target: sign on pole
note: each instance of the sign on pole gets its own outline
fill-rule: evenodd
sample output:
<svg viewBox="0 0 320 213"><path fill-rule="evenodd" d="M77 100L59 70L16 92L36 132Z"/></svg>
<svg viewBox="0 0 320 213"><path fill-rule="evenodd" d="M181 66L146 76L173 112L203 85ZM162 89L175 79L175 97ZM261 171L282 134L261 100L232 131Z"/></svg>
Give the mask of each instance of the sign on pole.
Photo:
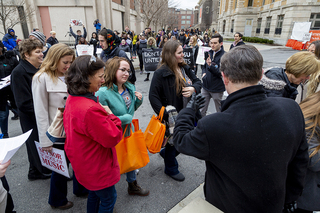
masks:
<svg viewBox="0 0 320 213"><path fill-rule="evenodd" d="M51 170L67 177L70 178L67 165L66 159L64 151L59 149L53 148L51 153L43 150L38 142L35 141L35 146L36 144L37 149L41 162L42 166L43 166Z"/></svg>
<svg viewBox="0 0 320 213"><path fill-rule="evenodd" d="M204 57L205 59L204 53L209 51L210 50L212 49L209 47L199 46L197 60L196 59L196 64L204 65L205 64L205 60Z"/></svg>
<svg viewBox="0 0 320 213"><path fill-rule="evenodd" d="M157 48L159 49L142 49L142 53L144 69L146 71L155 71L157 69L159 62L160 64L160 59L162 52L162 48Z"/></svg>

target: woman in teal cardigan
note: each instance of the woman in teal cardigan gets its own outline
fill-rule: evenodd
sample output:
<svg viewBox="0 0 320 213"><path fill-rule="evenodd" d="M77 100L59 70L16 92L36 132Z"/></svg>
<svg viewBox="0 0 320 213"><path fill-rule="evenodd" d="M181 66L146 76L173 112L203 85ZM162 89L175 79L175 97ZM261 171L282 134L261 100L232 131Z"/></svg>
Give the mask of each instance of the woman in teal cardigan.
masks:
<svg viewBox="0 0 320 213"><path fill-rule="evenodd" d="M99 97L99 101L103 106L108 106L115 116L116 116L121 120L123 132L128 124L128 126L124 137L130 136L130 124L132 121L135 112L142 103L143 98L141 93L136 91L134 85L127 81L131 73L129 62L127 59L120 57L115 57L107 61L106 65L105 78L105 82L96 93L95 95ZM142 189L137 183L135 170L130 172L126 173L128 185L128 191L129 195L133 195L146 196L149 194L149 190Z"/></svg>

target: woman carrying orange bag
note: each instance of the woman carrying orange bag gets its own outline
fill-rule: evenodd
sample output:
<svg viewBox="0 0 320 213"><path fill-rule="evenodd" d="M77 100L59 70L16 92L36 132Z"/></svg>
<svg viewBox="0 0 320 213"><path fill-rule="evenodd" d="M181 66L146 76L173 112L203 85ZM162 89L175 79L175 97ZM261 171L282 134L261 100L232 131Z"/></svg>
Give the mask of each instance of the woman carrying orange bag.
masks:
<svg viewBox="0 0 320 213"><path fill-rule="evenodd" d="M134 113L142 103L143 98L141 93L137 92L134 85L127 81L131 73L129 62L127 59L119 57L114 57L106 62L106 69L105 82L99 90L95 95L99 97L99 102L103 105L108 106L111 110L121 121L123 130L127 129L124 137L130 136L130 124L132 121ZM130 172L126 173L128 185L128 191L129 195L134 195L145 196L149 195L149 190L142 189L137 183L136 178L136 174L134 170Z"/></svg>
<svg viewBox="0 0 320 213"><path fill-rule="evenodd" d="M183 49L179 42L175 41L167 41L162 50L161 62L159 68L155 71L150 85L149 96L150 103L154 111L155 111L158 115L163 105L167 108L169 104L174 107L179 112L189 101L194 92L198 94L201 90L201 81L196 76L192 70L184 61ZM165 168L165 174L177 181L184 181L185 179L184 175L178 169L179 166L176 157L179 153L174 146L168 144L160 151L160 155L164 158ZM164 113L163 119L168 122L169 114L167 110Z"/></svg>

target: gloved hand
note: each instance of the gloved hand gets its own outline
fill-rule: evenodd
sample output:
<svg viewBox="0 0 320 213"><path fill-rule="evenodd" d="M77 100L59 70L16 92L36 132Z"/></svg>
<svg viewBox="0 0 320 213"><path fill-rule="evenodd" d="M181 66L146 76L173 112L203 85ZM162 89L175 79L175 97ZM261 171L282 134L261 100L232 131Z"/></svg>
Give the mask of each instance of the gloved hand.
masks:
<svg viewBox="0 0 320 213"><path fill-rule="evenodd" d="M283 213L291 213L295 212L295 211L297 208L297 203L295 200L294 202L287 204L285 204L283 211Z"/></svg>
<svg viewBox="0 0 320 213"><path fill-rule="evenodd" d="M188 103L186 107L187 108L195 109L193 110L196 112L200 109L204 107L205 100L205 96L204 98L201 93L197 95L195 94L197 93L193 93L191 97L191 99Z"/></svg>

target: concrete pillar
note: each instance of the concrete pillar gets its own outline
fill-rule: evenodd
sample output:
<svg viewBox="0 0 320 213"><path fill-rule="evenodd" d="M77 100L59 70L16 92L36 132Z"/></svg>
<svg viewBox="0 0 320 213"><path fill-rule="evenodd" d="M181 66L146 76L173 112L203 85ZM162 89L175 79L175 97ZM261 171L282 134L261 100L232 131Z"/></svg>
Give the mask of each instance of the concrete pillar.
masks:
<svg viewBox="0 0 320 213"><path fill-rule="evenodd" d="M131 29L130 22L130 0L124 0L123 3L125 8L125 12L123 18L124 18L123 23L124 21L124 27L126 26L130 27L128 28Z"/></svg>

